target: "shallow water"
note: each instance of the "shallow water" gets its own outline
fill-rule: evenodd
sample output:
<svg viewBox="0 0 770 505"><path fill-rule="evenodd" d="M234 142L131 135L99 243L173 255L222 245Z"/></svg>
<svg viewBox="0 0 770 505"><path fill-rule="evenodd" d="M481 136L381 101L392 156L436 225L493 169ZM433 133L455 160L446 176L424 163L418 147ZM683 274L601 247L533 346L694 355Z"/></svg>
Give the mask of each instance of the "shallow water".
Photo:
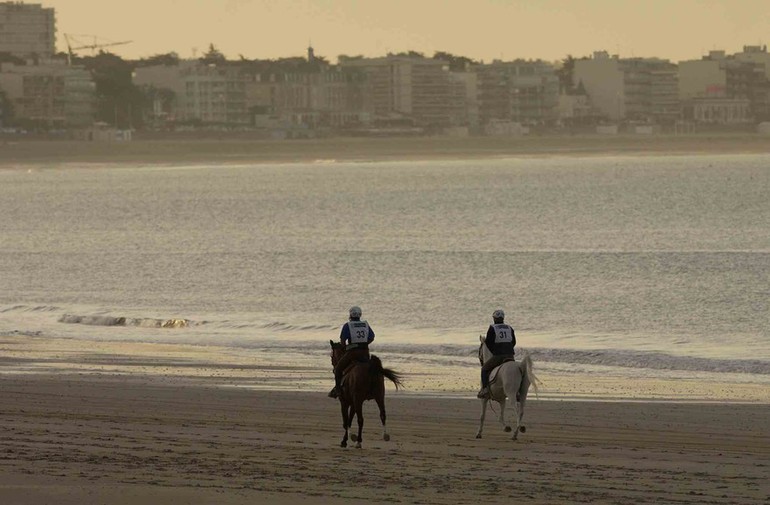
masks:
<svg viewBox="0 0 770 505"><path fill-rule="evenodd" d="M434 354L476 366L474 352L495 308L503 307L517 332L519 346L537 354L537 361L588 366L610 366L635 372L652 370L742 374L763 383L770 374L770 155L546 158L460 161L218 166L37 167L0 173L0 333L55 337L226 345L236 348L326 349L352 304L360 304L377 334L377 348L429 361ZM158 328L158 320L189 319L188 328ZM115 317L129 320L115 326Z"/></svg>

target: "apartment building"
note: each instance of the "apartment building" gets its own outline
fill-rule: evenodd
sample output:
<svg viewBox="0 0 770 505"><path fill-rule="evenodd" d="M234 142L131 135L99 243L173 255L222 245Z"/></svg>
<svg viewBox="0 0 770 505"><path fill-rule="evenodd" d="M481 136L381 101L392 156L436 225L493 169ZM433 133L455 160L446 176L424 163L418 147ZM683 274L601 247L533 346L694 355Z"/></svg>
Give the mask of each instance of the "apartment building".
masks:
<svg viewBox="0 0 770 505"><path fill-rule="evenodd" d="M17 65L10 63L0 64L0 89L4 90L13 107L14 122L37 128L56 128L89 126L93 123L96 103L95 85L89 72L81 67L67 65L60 61L50 61L44 64L34 65Z"/></svg>
<svg viewBox="0 0 770 505"><path fill-rule="evenodd" d="M340 66L344 69L358 69L365 74L364 99L364 109L371 113L374 120L381 122L408 122L419 127L443 127L455 125L468 121L468 114L465 103L458 104L457 99L467 103L466 90L472 89L473 85L466 77L452 76L447 62L415 55L389 55L381 58L353 58L340 60Z"/></svg>
<svg viewBox="0 0 770 505"><path fill-rule="evenodd" d="M538 125L553 124L558 120L559 108L559 82L553 65L539 60L516 60L509 62L495 61L490 64L477 65L473 68L478 77L478 96L479 118L482 125L495 121L508 121L520 123L524 125Z"/></svg>
<svg viewBox="0 0 770 505"><path fill-rule="evenodd" d="M193 62L192 64L180 65L180 75L182 91L178 98L178 110L177 119L183 121L197 121L225 125L246 125L250 123L250 119L247 108L246 93L246 77L237 66L208 64Z"/></svg>
<svg viewBox="0 0 770 505"><path fill-rule="evenodd" d="M770 57L765 46L744 46L743 51L729 56L723 50L713 51L699 60L684 61L679 63L679 96L683 102L686 116L691 117L710 122L743 122L753 120L760 121L770 119ZM748 106L748 116L744 113ZM696 114L699 109L703 114Z"/></svg>
<svg viewBox="0 0 770 505"><path fill-rule="evenodd" d="M573 78L573 85L582 85L593 103L604 117L613 121L626 120L659 124L671 124L680 117L678 77L677 66L667 60L655 58L620 58L616 55L611 56L605 51L598 51L589 59L576 60Z"/></svg>
<svg viewBox="0 0 770 505"><path fill-rule="evenodd" d="M0 7L0 52L6 52L21 58L26 58L34 56L45 58L55 54L55 14L53 8L44 8L39 4L26 4L19 2L1 2Z"/></svg>
<svg viewBox="0 0 770 505"><path fill-rule="evenodd" d="M268 114L277 120L294 126L342 128L360 126L369 123L369 114L364 111L364 89L365 77L362 71L329 64L323 60L316 60L310 47L307 60L302 58L291 58L275 61L254 62L248 65L247 102L249 109L257 113Z"/></svg>
<svg viewBox="0 0 770 505"><path fill-rule="evenodd" d="M158 102L153 104L153 114L161 114L176 122L196 122L226 126L248 125L251 121L248 111L246 89L248 78L236 64L225 64L221 65L205 63L198 60L184 60L172 65L157 65L137 68L134 72L133 83L142 88ZM168 103L159 103L164 99Z"/></svg>

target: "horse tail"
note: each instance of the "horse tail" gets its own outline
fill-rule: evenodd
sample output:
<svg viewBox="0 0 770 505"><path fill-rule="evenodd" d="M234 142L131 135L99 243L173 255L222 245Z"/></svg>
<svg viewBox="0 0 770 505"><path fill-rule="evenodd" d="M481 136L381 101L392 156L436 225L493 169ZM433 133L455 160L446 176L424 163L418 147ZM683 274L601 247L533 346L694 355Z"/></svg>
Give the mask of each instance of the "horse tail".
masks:
<svg viewBox="0 0 770 505"><path fill-rule="evenodd" d="M374 376L383 376L393 382L397 390L401 387L403 387L402 376L397 372L387 368L383 368L381 361L375 354L370 357L370 373Z"/></svg>
<svg viewBox="0 0 770 505"><path fill-rule="evenodd" d="M521 363L522 371L525 376L537 395L538 389L539 380L534 373L533 368L533 363L531 358L528 353L524 353Z"/></svg>

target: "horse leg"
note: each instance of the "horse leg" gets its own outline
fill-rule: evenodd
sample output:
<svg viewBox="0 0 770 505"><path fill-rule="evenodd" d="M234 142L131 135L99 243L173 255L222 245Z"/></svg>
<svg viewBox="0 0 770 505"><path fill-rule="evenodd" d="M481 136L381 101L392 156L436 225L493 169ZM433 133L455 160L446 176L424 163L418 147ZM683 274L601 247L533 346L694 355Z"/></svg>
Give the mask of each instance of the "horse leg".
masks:
<svg viewBox="0 0 770 505"><path fill-rule="evenodd" d="M356 401L355 410L356 415L358 419L358 435L356 443L356 448L362 448L362 431L364 422L363 415L363 400L359 401ZM351 422L352 424L352 417Z"/></svg>
<svg viewBox="0 0 770 505"><path fill-rule="evenodd" d="M500 417L498 420L503 427L503 431L507 433L511 431L511 425L510 420L508 421L505 420L505 409L508 405L508 400L503 395L503 399L496 403L500 404Z"/></svg>
<svg viewBox="0 0 770 505"><path fill-rule="evenodd" d="M479 429L478 430L476 436L477 439L481 439L482 437L483 426L484 424L488 400L487 398L481 399L482 403L480 421Z"/></svg>
<svg viewBox="0 0 770 505"><path fill-rule="evenodd" d="M525 404L530 383L526 376L522 379L522 383L518 392L518 402L515 403L515 411L517 415L517 428L515 434L514 432L513 440L517 440L518 432L522 433L526 432L526 428L523 423L524 406Z"/></svg>
<svg viewBox="0 0 770 505"><path fill-rule="evenodd" d="M387 431L386 424L386 413L384 399L384 395L382 396L377 396L376 401L379 408L383 432L383 441L390 441L390 436Z"/></svg>
<svg viewBox="0 0 770 505"><path fill-rule="evenodd" d="M355 413L354 408L352 403L349 403L347 409L347 425L349 430L353 429L352 428L352 424ZM356 440L356 433L350 433L350 438L354 443Z"/></svg>
<svg viewBox="0 0 770 505"><path fill-rule="evenodd" d="M347 447L348 434L348 430L350 425L350 421L348 418L348 407L344 401L340 400L342 418L343 422L344 435L342 440L340 444L341 447Z"/></svg>

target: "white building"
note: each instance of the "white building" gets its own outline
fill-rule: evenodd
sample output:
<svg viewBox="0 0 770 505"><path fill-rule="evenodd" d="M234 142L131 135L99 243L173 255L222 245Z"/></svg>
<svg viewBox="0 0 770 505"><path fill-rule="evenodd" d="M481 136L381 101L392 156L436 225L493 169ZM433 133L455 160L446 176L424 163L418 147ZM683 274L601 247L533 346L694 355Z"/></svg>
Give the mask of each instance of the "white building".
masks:
<svg viewBox="0 0 770 505"><path fill-rule="evenodd" d="M672 123L677 120L680 114L677 66L669 61L656 58L620 58L614 54L611 58L605 51L595 52L592 59L576 60L573 77L575 87L582 83L593 104L606 117L614 121L628 120L659 124Z"/></svg>
<svg viewBox="0 0 770 505"><path fill-rule="evenodd" d="M462 90L472 87L472 83L463 83L461 79L451 79L448 62L414 55L390 55L382 58L354 58L341 60L339 65L343 68L360 69L366 75L364 107L375 119L386 120L408 120L419 126L452 126L458 123L455 115L461 108L465 117L464 106L453 102L453 98L459 98Z"/></svg>
<svg viewBox="0 0 770 505"><path fill-rule="evenodd" d="M137 86L168 90L173 93L173 119L177 121L198 121L203 123L223 125L245 125L251 123L247 108L246 89L246 78L236 66L208 64L195 60L184 60L175 65L159 65L134 69L133 81Z"/></svg>
<svg viewBox="0 0 770 505"><path fill-rule="evenodd" d="M589 96L592 104L606 117L613 121L619 121L625 117L625 97L624 74L620 67L617 56L610 57L605 51L595 52L592 59L582 60L576 60L573 77L573 85L578 86L581 82Z"/></svg>
<svg viewBox="0 0 770 505"><path fill-rule="evenodd" d="M42 128L75 127L88 126L93 123L96 103L95 86L90 72L79 66L70 66L59 60L52 60L36 65L17 65L9 63L0 64L0 87L6 94L13 106L14 122L23 121Z"/></svg>
<svg viewBox="0 0 770 505"><path fill-rule="evenodd" d="M725 97L727 92L727 82L726 59L725 50L714 51L709 52L708 56L698 60L679 61L679 96L681 100L688 100L705 97Z"/></svg>
<svg viewBox="0 0 770 505"><path fill-rule="evenodd" d="M726 55L724 51L713 51L699 60L684 61L679 63L679 96L685 103L685 116L699 116L702 121L725 124L749 121L743 118L744 100L749 102L749 116L755 120L770 119L770 55L765 46L744 46L743 51L732 55ZM699 109L703 114L696 114Z"/></svg>
<svg viewBox="0 0 770 505"><path fill-rule="evenodd" d="M701 123L729 125L747 123L752 121L750 102L747 98L707 97L693 98L685 108L685 119ZM692 107L692 114L691 118L689 111Z"/></svg>

